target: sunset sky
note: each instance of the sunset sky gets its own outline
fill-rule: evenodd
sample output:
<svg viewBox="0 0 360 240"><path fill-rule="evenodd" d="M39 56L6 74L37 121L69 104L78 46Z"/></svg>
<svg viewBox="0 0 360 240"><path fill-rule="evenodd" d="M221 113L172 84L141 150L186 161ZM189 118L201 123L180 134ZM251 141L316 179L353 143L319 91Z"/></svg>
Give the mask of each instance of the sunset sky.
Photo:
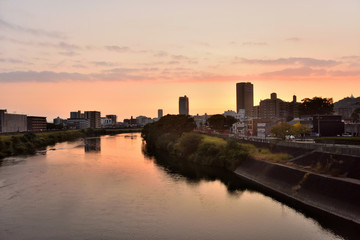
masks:
<svg viewBox="0 0 360 240"><path fill-rule="evenodd" d="M165 114L178 114L178 96L188 95L190 103L190 114L222 113L226 110L235 110L235 82L247 81L254 83L254 103L258 104L260 100L269 98L271 92L277 92L279 98L290 101L295 93L299 100L313 96L333 97L335 101L351 95L360 96L360 0L305 0L301 1L281 0L199 0L195 1L145 0L0 0L0 109L31 115L47 116L49 121L58 116L66 119L71 111L97 110L104 114L117 114L120 121L131 116L145 115L149 117L157 117L157 109L162 108Z"/></svg>

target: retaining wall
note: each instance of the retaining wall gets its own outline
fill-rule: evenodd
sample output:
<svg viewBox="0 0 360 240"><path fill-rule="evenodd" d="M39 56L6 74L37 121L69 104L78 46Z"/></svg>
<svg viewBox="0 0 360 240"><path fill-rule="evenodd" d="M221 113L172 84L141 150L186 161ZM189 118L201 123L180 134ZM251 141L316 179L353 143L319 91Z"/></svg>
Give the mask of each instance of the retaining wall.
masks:
<svg viewBox="0 0 360 240"><path fill-rule="evenodd" d="M312 173L286 166L268 162L250 159L246 159L235 171L236 174L244 178L254 182L296 201L300 202L311 207L354 222L360 225L360 181L353 179L346 179L330 177Z"/></svg>

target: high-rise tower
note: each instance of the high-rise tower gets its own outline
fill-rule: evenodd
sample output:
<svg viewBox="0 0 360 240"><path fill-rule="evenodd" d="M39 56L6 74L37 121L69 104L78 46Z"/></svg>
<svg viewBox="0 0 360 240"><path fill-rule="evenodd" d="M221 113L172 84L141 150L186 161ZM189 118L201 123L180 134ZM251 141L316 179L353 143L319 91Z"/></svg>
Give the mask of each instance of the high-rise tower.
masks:
<svg viewBox="0 0 360 240"><path fill-rule="evenodd" d="M189 100L187 96L186 95L183 97L179 97L179 114L182 115L189 115Z"/></svg>
<svg viewBox="0 0 360 240"><path fill-rule="evenodd" d="M162 118L163 116L163 109L158 109L158 119Z"/></svg>
<svg viewBox="0 0 360 240"><path fill-rule="evenodd" d="M236 84L236 99L237 107L236 111L239 112L239 109L245 109L245 116L251 116L253 105L253 84L249 82L241 82Z"/></svg>

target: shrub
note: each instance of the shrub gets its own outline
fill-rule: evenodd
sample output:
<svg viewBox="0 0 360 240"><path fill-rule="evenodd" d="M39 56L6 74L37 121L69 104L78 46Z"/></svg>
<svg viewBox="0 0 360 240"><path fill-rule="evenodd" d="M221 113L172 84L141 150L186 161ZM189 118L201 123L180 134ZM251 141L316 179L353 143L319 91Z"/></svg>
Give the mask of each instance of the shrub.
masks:
<svg viewBox="0 0 360 240"><path fill-rule="evenodd" d="M195 153L197 151L198 147L201 142L203 138L201 135L191 132L189 133L184 133L179 139L176 145L175 146L176 151L182 153L180 154L184 157L190 157L190 155Z"/></svg>

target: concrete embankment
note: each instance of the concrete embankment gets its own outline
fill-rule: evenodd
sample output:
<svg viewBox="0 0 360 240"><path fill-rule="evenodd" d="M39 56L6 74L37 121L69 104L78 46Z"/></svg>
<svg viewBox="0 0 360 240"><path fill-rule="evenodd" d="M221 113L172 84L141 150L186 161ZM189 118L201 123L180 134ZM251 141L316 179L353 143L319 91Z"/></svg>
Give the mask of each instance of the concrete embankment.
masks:
<svg viewBox="0 0 360 240"><path fill-rule="evenodd" d="M343 178L338 178L312 173L305 170L298 169L274 163L250 159L246 159L234 172L239 176L262 187L275 194L280 195L290 201L296 202L314 210L328 214L360 224L360 181L355 179Z"/></svg>

